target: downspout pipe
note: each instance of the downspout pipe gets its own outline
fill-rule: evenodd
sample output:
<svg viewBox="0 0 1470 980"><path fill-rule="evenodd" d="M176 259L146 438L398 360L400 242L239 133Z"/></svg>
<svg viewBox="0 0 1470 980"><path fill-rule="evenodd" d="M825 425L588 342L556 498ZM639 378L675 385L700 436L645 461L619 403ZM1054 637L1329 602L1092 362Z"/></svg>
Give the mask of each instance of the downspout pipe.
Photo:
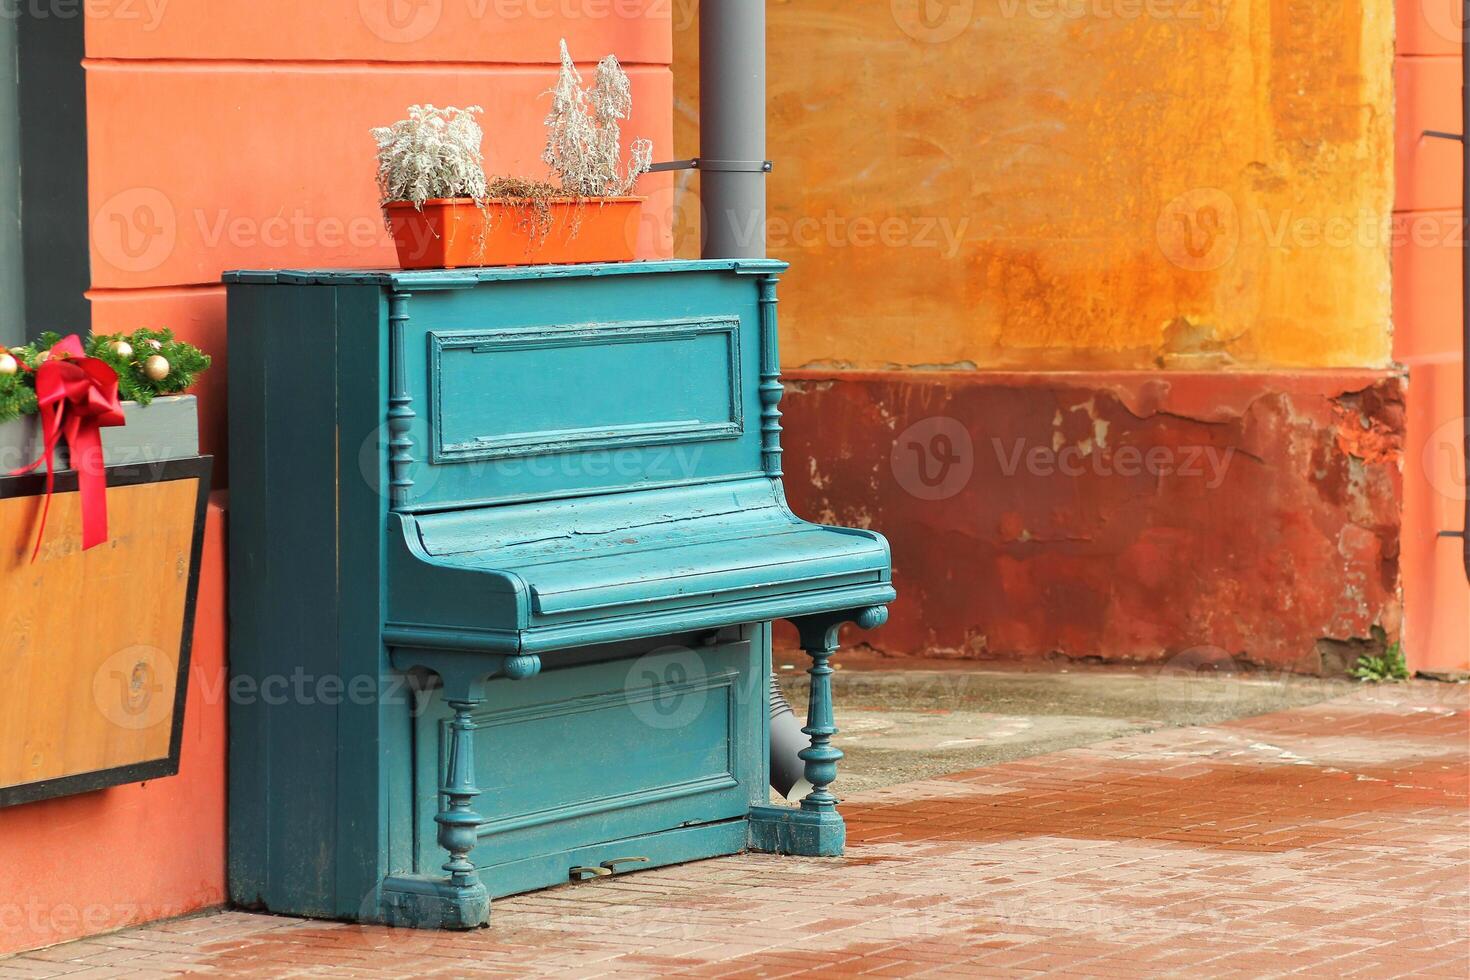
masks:
<svg viewBox="0 0 1470 980"><path fill-rule="evenodd" d="M699 11L700 73L700 175L705 258L762 258L766 256L766 23L765 0L702 0Z"/></svg>
<svg viewBox="0 0 1470 980"><path fill-rule="evenodd" d="M700 156L703 250L704 258L762 258L766 256L766 182L767 178L766 81L766 0L702 0L699 11L700 75ZM798 754L811 744L772 673L769 684L770 776L771 787L787 799L804 797L813 788L803 777L804 765Z"/></svg>
<svg viewBox="0 0 1470 980"><path fill-rule="evenodd" d="M803 730L802 725L781 690L775 673L770 677L770 787L787 800L803 798L814 789L804 776L804 762L798 754L810 746L810 739Z"/></svg>

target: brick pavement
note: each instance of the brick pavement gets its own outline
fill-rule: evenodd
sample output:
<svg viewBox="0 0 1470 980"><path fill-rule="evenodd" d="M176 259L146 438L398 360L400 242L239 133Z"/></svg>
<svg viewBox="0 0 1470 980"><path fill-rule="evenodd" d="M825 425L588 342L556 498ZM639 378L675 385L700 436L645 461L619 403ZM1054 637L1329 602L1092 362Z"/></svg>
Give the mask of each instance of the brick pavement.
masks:
<svg viewBox="0 0 1470 980"><path fill-rule="evenodd" d="M225 976L646 976L777 977L801 974L895 976L1302 976L1470 976L1470 688L1419 684L1364 690L1350 698L1217 726L1159 731L855 796L845 807L850 829L849 856L833 861L746 855L606 879L498 901L488 931L451 935L318 923L234 912L171 921L0 960L0 977L160 977L185 973Z"/></svg>

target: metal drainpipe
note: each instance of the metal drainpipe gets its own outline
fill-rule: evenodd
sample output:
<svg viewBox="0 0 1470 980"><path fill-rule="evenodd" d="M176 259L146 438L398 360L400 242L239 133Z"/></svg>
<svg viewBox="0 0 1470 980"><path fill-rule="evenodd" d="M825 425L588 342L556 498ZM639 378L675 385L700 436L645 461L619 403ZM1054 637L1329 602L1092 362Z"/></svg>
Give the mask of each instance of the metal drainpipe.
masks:
<svg viewBox="0 0 1470 980"><path fill-rule="evenodd" d="M766 213L766 29L765 0L702 0L699 11L700 67L700 170L705 258L760 258L766 255L765 227Z"/></svg>
<svg viewBox="0 0 1470 980"><path fill-rule="evenodd" d="M696 165L701 175L703 254L704 258L761 258L766 256L766 85L766 25L765 0L703 0L699 12L700 66L700 155ZM804 762L797 755L811 743L772 674L769 687L770 763L771 787L788 799L805 795L812 788L803 777Z"/></svg>

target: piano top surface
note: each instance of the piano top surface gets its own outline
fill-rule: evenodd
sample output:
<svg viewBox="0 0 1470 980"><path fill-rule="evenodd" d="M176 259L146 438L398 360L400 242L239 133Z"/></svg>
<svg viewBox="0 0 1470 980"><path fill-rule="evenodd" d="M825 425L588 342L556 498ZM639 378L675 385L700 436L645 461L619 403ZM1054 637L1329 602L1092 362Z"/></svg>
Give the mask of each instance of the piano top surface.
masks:
<svg viewBox="0 0 1470 980"><path fill-rule="evenodd" d="M403 289L431 290L465 288L482 283L525 280L606 277L612 276L727 271L746 274L779 273L788 267L787 262L771 259L702 259L698 260L648 260L628 262L563 265L501 266L427 270L377 269L312 269L236 270L223 273L222 282L229 284L307 284L374 285Z"/></svg>

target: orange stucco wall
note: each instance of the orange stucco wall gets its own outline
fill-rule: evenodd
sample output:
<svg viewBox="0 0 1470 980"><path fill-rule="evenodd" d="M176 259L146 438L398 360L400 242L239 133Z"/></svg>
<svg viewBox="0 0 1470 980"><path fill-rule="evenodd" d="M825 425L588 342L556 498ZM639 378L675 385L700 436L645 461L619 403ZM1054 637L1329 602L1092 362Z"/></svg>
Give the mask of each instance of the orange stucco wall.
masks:
<svg viewBox="0 0 1470 980"><path fill-rule="evenodd" d="M1399 25L1395 74L1398 100L1398 168L1394 270L1395 356L1410 372L1406 442L1404 522L1401 547L1405 605L1404 643L1413 663L1424 669L1470 670L1470 589L1464 574L1462 542L1439 533L1463 528L1467 476L1462 452L1464 419L1461 392L1463 364L1460 262L1463 243L1461 199L1461 148L1452 142L1422 137L1424 129L1459 133L1461 73L1458 0L1398 0Z"/></svg>
<svg viewBox="0 0 1470 980"><path fill-rule="evenodd" d="M217 495L209 510L201 570L180 769L176 777L0 809L0 955L176 915L224 902L225 818L225 555L224 514Z"/></svg>
<svg viewBox="0 0 1470 980"><path fill-rule="evenodd" d="M616 52L632 78L635 110L624 137L651 137L660 156L672 149L671 9L662 0L628 0L590 5L514 2L402 4L394 0L171 0L157 18L93 17L87 23L87 79L93 311L99 327L161 322L216 352L222 352L225 326L220 273L232 268L396 265L392 244L378 216L370 127L399 119L408 104L481 105L487 168L495 173L542 175L543 120L561 36L583 62ZM222 450L225 371L219 371L200 392L207 449ZM640 257L666 255L671 247L668 230L652 219L644 224ZM649 194L665 193L668 177L652 176L642 185Z"/></svg>
<svg viewBox="0 0 1470 980"><path fill-rule="evenodd" d="M895 0L891 3L802 0L770 4L771 253L801 263L784 290L783 359L789 366L815 368L1050 368L1379 367L1391 361L1389 216L1393 182L1393 6L1362 0L1264 0L1137 3L1130 0ZM696 31L675 33L681 149L694 152L697 115Z"/></svg>
<svg viewBox="0 0 1470 980"><path fill-rule="evenodd" d="M661 158L672 153L671 9L661 0L632 0L570 5L531 1L409 4L385 0L170 0L165 4L88 5L86 64L94 327L101 331L165 325L216 355L216 366L199 387L203 451L218 454L217 485L225 481L224 406L228 375L223 270L245 267L396 265L377 207L370 126L391 123L410 103L483 106L487 164L493 172L542 176L544 94L554 81L558 38L566 37L577 59L591 63L610 51L621 57L632 79L636 113L624 136L651 138ZM0 954L219 904L224 900L224 510L214 508L205 552L181 775L172 779L0 810ZM643 258L667 255L672 247L668 228L646 221L638 250ZM644 189L660 194L668 178L650 177Z"/></svg>
<svg viewBox="0 0 1470 980"><path fill-rule="evenodd" d="M1135 3L1124 0L900 0L874 4L805 0L770 3L770 251L794 264L782 290L783 364L841 380L846 371L888 371L922 387L933 371L1047 371L1062 386L1105 370L1185 374L1407 368L1411 375L1402 445L1404 644L1411 666L1470 669L1470 603L1457 540L1436 535L1461 527L1466 478L1460 451L1460 147L1421 136L1424 129L1459 131L1459 0L1265 0ZM675 27L676 132L681 157L698 153L697 31ZM698 251L697 177L683 175L670 203L680 255ZM991 419L964 419L975 434L996 435Z"/></svg>

